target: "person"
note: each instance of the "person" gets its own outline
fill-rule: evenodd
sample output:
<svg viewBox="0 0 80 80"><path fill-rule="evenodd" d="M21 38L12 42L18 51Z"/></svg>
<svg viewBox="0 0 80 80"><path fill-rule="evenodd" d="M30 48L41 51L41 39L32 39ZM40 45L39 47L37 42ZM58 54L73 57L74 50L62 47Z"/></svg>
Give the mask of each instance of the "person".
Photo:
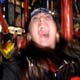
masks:
<svg viewBox="0 0 80 80"><path fill-rule="evenodd" d="M22 49L21 50L22 57L21 61L22 59L21 72L21 80L80 80L80 55L79 50L80 52L79 46L75 45L74 47L73 44L74 43L68 43L61 35L58 30L58 29L54 16L53 16L48 12L50 11L44 8L39 8L34 10L33 10L31 14L31 16L27 33L28 35L28 42L26 46L26 48Z"/></svg>

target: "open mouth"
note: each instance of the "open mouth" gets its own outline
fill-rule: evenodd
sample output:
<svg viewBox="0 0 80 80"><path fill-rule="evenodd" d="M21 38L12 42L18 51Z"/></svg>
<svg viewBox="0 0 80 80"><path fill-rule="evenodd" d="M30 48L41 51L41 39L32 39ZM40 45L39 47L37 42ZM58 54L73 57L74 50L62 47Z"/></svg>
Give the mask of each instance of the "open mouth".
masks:
<svg viewBox="0 0 80 80"><path fill-rule="evenodd" d="M39 32L38 30L39 36L42 38L46 38L44 39L49 38L49 31L48 27L42 27L44 26L40 27Z"/></svg>
<svg viewBox="0 0 80 80"><path fill-rule="evenodd" d="M40 37L48 38L49 36L49 34L47 33L40 33L40 35L39 33Z"/></svg>

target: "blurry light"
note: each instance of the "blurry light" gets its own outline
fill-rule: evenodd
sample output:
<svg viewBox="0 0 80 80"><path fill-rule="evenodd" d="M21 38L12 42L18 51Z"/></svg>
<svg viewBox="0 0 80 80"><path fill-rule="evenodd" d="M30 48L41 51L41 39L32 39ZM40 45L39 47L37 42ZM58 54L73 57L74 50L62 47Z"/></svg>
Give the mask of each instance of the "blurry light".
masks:
<svg viewBox="0 0 80 80"><path fill-rule="evenodd" d="M52 12L52 16L53 15L56 13Z"/></svg>
<svg viewBox="0 0 80 80"><path fill-rule="evenodd" d="M5 11L5 7L3 7L3 11Z"/></svg>
<svg viewBox="0 0 80 80"><path fill-rule="evenodd" d="M17 35L21 35L22 33L22 28L18 27L12 27L14 26L10 27L12 26L8 27L9 31L11 34L15 34L15 31Z"/></svg>
<svg viewBox="0 0 80 80"><path fill-rule="evenodd" d="M56 12L49 11L50 14L54 15L55 13Z"/></svg>
<svg viewBox="0 0 80 80"><path fill-rule="evenodd" d="M31 9L30 5L28 8L29 9Z"/></svg>
<svg viewBox="0 0 80 80"><path fill-rule="evenodd" d="M3 18L5 18L5 15L3 15Z"/></svg>
<svg viewBox="0 0 80 80"><path fill-rule="evenodd" d="M2 32L2 25L0 23L0 32Z"/></svg>
<svg viewBox="0 0 80 80"><path fill-rule="evenodd" d="M49 13L52 13L50 10Z"/></svg>

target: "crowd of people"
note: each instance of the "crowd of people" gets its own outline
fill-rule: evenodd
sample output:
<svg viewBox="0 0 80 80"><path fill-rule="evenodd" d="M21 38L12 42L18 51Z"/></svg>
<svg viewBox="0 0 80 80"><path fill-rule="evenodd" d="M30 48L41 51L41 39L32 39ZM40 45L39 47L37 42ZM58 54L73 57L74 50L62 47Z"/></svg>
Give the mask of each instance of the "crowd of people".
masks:
<svg viewBox="0 0 80 80"><path fill-rule="evenodd" d="M2 66L3 70L4 71L0 71L0 75L3 74L0 77L0 80L80 80L80 47L74 43L72 42L67 42L63 37L58 30L58 28L56 22L54 18L49 12L47 9L43 8L37 8L31 12L30 19L28 22L29 25L24 27L28 27L27 30L28 40L25 48L21 49L20 50L20 55L9 61L4 61L6 62L2 63L0 67Z"/></svg>

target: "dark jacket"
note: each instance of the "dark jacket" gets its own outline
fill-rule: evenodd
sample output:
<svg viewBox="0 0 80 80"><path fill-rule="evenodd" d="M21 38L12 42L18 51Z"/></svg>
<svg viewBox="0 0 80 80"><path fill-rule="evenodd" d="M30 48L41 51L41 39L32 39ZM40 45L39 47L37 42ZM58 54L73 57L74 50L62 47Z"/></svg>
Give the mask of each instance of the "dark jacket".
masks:
<svg viewBox="0 0 80 80"><path fill-rule="evenodd" d="M0 74L0 80L20 80L20 69L18 64L17 61L13 60L15 61L6 61L1 64L0 69L1 67Z"/></svg>
<svg viewBox="0 0 80 80"><path fill-rule="evenodd" d="M79 54L77 54L77 57L75 56L76 52L80 52L79 51L75 51L74 53L73 49L72 51L73 47L72 48L71 50L67 49L71 47L71 45L68 47L64 47L64 43L63 42L63 47L61 43L59 44L57 44L57 46L55 50L52 50L48 48L39 48L32 42L31 42L27 45L26 49L25 49L21 51L22 53L22 59L21 74L21 80L69 80L74 76L80 76L80 67L79 58ZM78 50L80 49L76 49L74 50Z"/></svg>

